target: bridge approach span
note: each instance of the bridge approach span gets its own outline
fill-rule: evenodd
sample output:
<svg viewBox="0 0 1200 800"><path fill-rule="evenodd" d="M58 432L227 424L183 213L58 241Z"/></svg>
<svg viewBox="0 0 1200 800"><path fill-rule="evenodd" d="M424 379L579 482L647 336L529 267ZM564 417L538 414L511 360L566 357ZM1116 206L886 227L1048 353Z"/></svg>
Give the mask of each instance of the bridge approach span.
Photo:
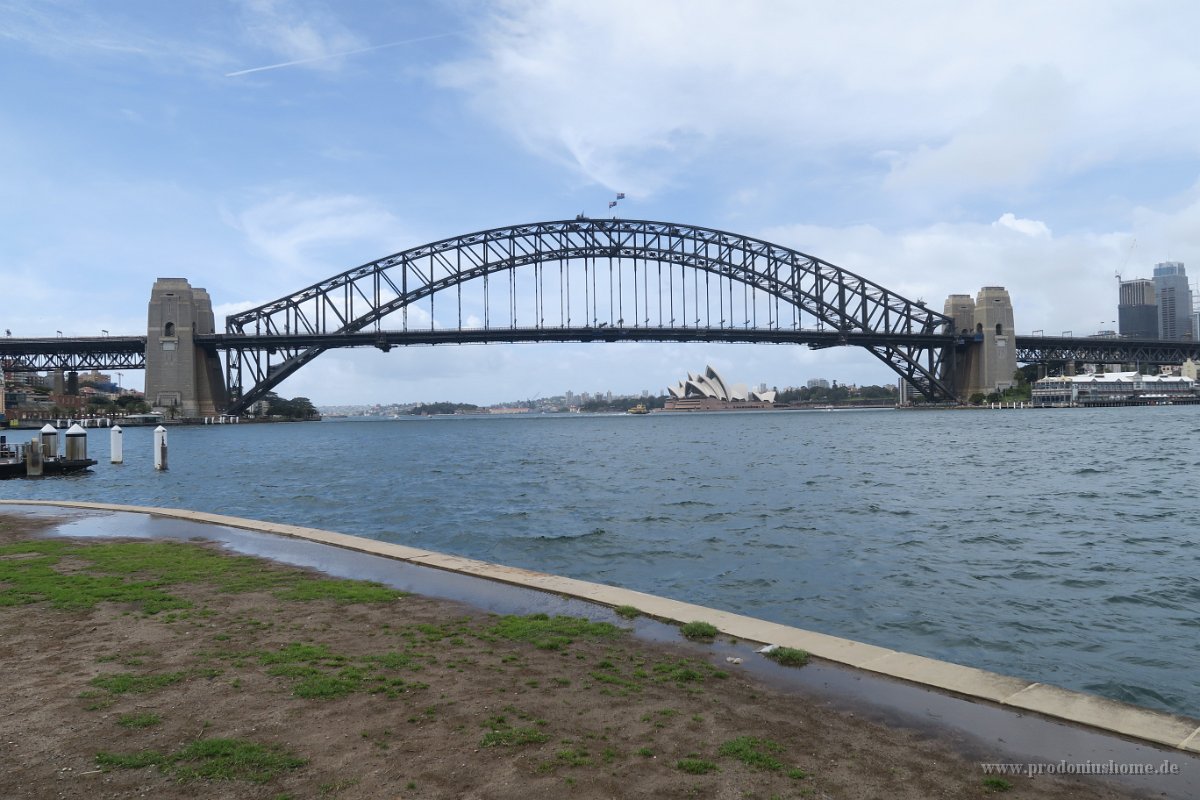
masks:
<svg viewBox="0 0 1200 800"><path fill-rule="evenodd" d="M394 344L489 341L764 341L803 343L813 347L861 345L933 400L954 400L945 361L954 358L954 338L948 317L836 265L795 250L747 236L696 226L652 221L580 218L498 228L454 237L403 251L346 271L267 304L227 317L226 335L213 341L227 353L226 376L232 413L241 412L325 350L337 346L361 346L363 334L385 347ZM395 313L401 322L384 331L381 320Z"/></svg>
<svg viewBox="0 0 1200 800"><path fill-rule="evenodd" d="M64 372L92 370L115 371L144 370L147 336L136 336L74 337L0 338L0 364L6 372Z"/></svg>

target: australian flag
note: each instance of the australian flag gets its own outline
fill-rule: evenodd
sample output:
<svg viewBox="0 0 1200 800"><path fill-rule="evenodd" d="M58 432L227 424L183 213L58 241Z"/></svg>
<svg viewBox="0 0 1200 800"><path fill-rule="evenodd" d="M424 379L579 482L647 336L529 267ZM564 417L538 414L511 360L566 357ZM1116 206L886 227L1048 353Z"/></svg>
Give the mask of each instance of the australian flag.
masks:
<svg viewBox="0 0 1200 800"><path fill-rule="evenodd" d="M621 192L616 194L616 196L617 200L621 200L625 199L625 193Z"/></svg>
<svg viewBox="0 0 1200 800"><path fill-rule="evenodd" d="M615 199L614 201L610 201L608 204L608 208L612 208L616 206L617 205L617 201Z"/></svg>

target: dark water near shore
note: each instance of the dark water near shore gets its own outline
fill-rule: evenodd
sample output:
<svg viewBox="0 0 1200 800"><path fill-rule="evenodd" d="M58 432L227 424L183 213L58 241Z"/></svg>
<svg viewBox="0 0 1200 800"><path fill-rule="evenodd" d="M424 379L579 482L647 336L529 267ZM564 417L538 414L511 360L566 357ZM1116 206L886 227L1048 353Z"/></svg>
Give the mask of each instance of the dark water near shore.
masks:
<svg viewBox="0 0 1200 800"><path fill-rule="evenodd" d="M1195 518L1200 456L1190 444L1200 432L1200 407L982 412L792 412L594 417L468 418L171 429L170 472L153 472L149 428L126 430L124 466L109 466L107 430L89 431L90 454L102 462L91 475L68 478L0 482L0 498L86 500L187 508L318 527L643 590L815 630L1200 717L1200 690L1193 667L1200 655L1200 529Z"/></svg>

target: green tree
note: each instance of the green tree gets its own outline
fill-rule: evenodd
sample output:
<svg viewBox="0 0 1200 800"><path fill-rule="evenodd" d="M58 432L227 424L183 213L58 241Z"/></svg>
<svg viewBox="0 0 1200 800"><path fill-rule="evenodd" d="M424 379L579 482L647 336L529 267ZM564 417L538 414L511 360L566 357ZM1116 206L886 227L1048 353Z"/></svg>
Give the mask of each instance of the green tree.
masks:
<svg viewBox="0 0 1200 800"><path fill-rule="evenodd" d="M263 399L267 406L267 413L269 417L291 420L301 420L312 419L318 416L317 410L310 400L304 397L285 399L273 392L267 392Z"/></svg>

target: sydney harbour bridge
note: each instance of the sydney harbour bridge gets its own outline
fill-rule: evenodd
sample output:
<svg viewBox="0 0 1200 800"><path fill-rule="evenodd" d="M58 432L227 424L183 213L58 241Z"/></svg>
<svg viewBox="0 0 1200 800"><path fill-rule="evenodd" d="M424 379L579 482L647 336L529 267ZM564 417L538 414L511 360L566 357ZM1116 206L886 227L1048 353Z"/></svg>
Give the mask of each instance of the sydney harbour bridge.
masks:
<svg viewBox="0 0 1200 800"><path fill-rule="evenodd" d="M207 293L182 279L160 279L153 289L146 335L73 338L0 339L0 360L7 371L147 370L147 401L181 406L185 416L242 412L322 353L333 348L517 342L736 342L804 345L812 349L856 345L884 363L930 402L961 402L979 381L972 371L979 348L994 338L991 326L970 326L841 267L802 252L748 236L686 224L624 219L581 218L504 227L462 235L408 249L348 270L226 319L224 332L216 331ZM1103 337L1020 336L995 326L1020 363L1178 363L1189 357L1200 360L1200 346L1192 343Z"/></svg>

